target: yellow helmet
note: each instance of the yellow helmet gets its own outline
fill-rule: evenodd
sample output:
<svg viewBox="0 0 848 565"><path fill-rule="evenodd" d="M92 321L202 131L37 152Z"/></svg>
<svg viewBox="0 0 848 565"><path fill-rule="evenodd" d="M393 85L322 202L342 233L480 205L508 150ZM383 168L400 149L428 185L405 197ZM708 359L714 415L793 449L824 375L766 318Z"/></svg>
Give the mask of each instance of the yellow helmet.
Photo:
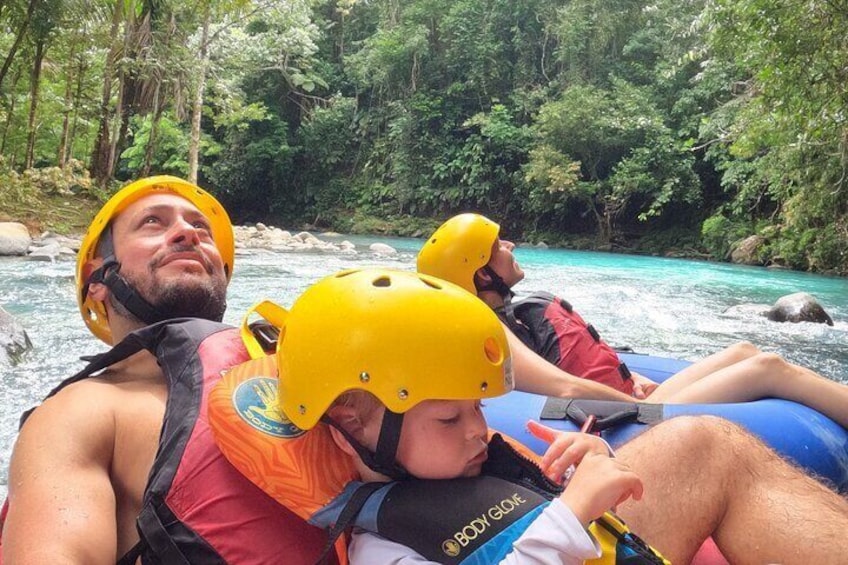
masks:
<svg viewBox="0 0 848 565"><path fill-rule="evenodd" d="M88 282L83 279L83 269L86 263L95 258L99 242L104 232L116 216L134 202L148 195L158 193L170 193L175 194L187 200L197 208L209 221L214 241L223 261L227 280L231 277L234 258L234 241L232 225L225 209L212 195L193 184L173 176L155 176L136 181L124 187L109 199L100 210L90 225L83 239L77 256L76 273L77 298L81 314L91 332L106 343L111 345L111 331L108 325L106 311L103 303L91 299L84 290Z"/></svg>
<svg viewBox="0 0 848 565"><path fill-rule="evenodd" d="M481 215L473 213L464 213L451 218L441 225L424 244L417 257L417 270L421 273L444 279L458 285L472 293L477 294L473 275L481 268L488 264L492 253L492 247L498 237L500 225Z"/></svg>
<svg viewBox="0 0 848 565"><path fill-rule="evenodd" d="M402 414L426 399L479 399L499 396L511 390L513 385L510 355L504 331L495 313L480 300L452 284L425 275L386 269L346 270L323 279L305 291L294 304L286 320L277 354L279 373L278 399L283 412L299 429L312 429L336 399L349 390L363 390L372 393L392 412Z"/></svg>

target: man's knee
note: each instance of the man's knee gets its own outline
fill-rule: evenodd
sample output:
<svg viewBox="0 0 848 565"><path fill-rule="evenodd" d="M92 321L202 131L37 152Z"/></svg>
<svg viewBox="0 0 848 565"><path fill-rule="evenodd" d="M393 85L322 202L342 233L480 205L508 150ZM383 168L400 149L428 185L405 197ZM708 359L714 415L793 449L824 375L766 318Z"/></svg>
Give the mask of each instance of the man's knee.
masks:
<svg viewBox="0 0 848 565"><path fill-rule="evenodd" d="M775 353L764 352L760 352L753 357L752 359L757 365L762 374L768 372L777 372L784 368L787 364L783 357Z"/></svg>
<svg viewBox="0 0 848 565"><path fill-rule="evenodd" d="M755 345L747 341L740 341L728 347L727 350L740 359L751 357L761 352Z"/></svg>
<svg viewBox="0 0 848 565"><path fill-rule="evenodd" d="M699 416L680 416L661 422L622 448L619 453L636 458L637 462L641 459L671 459L679 465L690 466L697 465L703 469L707 467L714 469L726 462L731 462L730 454L747 453L751 448L759 443L754 437L734 423L716 416L703 415Z"/></svg>

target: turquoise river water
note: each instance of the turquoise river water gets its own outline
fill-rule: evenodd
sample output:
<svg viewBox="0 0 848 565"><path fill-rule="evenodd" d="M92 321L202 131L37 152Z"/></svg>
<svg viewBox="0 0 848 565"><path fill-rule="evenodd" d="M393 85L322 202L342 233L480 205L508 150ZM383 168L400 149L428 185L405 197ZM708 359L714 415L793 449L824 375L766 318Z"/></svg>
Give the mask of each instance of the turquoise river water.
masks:
<svg viewBox="0 0 848 565"><path fill-rule="evenodd" d="M517 256L528 276L516 289L518 296L537 290L548 290L565 298L615 346L629 346L639 352L696 360L739 340L748 340L768 351L775 351L830 378L848 383L848 279L812 275L803 273L672 259L557 250L517 249ZM79 356L100 352L106 347L89 335L77 311L74 295L73 262L40 263L16 258L0 258L0 305L24 324L35 346L18 366L0 366L0 498L5 494L8 464L21 412L36 403L62 379L82 367ZM235 324L250 305L261 298L269 298L288 307L307 286L323 276L345 268L377 265L412 270L421 239L347 238L357 244L358 255L254 252L237 256L226 321ZM833 327L811 323L785 324L770 322L745 305L773 303L779 297L799 290L814 294L836 322ZM373 241L386 242L400 251L392 258L377 256L367 250Z"/></svg>

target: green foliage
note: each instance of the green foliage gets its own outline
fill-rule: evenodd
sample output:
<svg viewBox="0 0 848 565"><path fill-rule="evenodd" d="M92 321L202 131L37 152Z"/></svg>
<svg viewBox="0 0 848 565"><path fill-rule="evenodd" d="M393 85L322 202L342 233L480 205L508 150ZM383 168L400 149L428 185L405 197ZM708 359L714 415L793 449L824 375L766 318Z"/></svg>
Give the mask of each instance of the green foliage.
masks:
<svg viewBox="0 0 848 565"><path fill-rule="evenodd" d="M135 115L131 121L131 133L132 143L120 156L124 160L122 168L126 175L131 178L143 176L142 171L149 165L150 170L162 174L169 174L184 177L188 171L187 154L189 140L188 135L176 122L166 116L162 116L155 128L152 116L139 117ZM149 164L147 160L151 143L154 147Z"/></svg>
<svg viewBox="0 0 848 565"><path fill-rule="evenodd" d="M665 246L699 255L690 226L700 226L702 242L714 257L724 258L734 241L754 233L765 236L765 260L811 270L845 271L848 141L847 9L837 3L753 0L575 0L565 3L552 0L329 0L100 3L41 1L32 23L24 25L27 1L0 2L0 58L10 61L0 80L0 168L18 199L60 198L76 181L49 167L90 154L97 177L108 187L110 154L119 155L117 174L124 179L149 173L187 174L194 101L202 98L199 182L221 196L237 220L301 221L397 234L407 225L471 209L494 215L515 234L524 232L569 245L629 246L656 251ZM30 101L37 47L45 48L37 100ZM30 150L39 172L22 172ZM643 237L644 245L630 241L635 233Z"/></svg>
<svg viewBox="0 0 848 565"><path fill-rule="evenodd" d="M732 197L732 211L737 217L766 215L776 229L770 248L773 259L796 268L844 270L845 234L832 227L844 225L848 211L845 165L848 154L848 128L843 110L848 107L847 70L844 64L848 51L844 38L848 14L839 4L818 3L813 5L795 0L775 4L759 0L717 1L707 13L710 23L708 39L716 53L728 59L739 69L734 99L727 102L716 115L721 146L711 152L723 174L722 183Z"/></svg>
<svg viewBox="0 0 848 565"><path fill-rule="evenodd" d="M567 89L558 100L547 103L542 107L537 124L541 143L533 152L527 171L527 180L536 183L530 192L536 211L544 199L540 198L540 191L558 195L564 205L570 201L596 216L600 237L609 242L617 217L634 203L640 220L660 214L669 203L676 201L693 203L699 198L698 183L692 171L693 158L680 147L645 90L622 81L614 81L614 88L609 91L589 86L577 86ZM580 162L580 178L574 178L575 162Z"/></svg>
<svg viewBox="0 0 848 565"><path fill-rule="evenodd" d="M729 259L732 246L745 237L752 234L753 229L749 222L734 221L719 213L704 220L701 227L701 243L712 257L719 260L725 260Z"/></svg>
<svg viewBox="0 0 848 565"><path fill-rule="evenodd" d="M20 173L11 168L0 157L0 220L10 220L22 222L37 230L50 229L62 233L81 232L90 221L98 202L103 201L101 192L94 184L83 164L78 161L71 161L65 169L50 167L35 169L28 169Z"/></svg>
<svg viewBox="0 0 848 565"><path fill-rule="evenodd" d="M424 218L401 214L394 214L377 216L361 212L357 212L350 217L336 221L336 226L348 233L359 234L377 234L404 237L425 237L434 232L441 223L433 218Z"/></svg>
<svg viewBox="0 0 848 565"><path fill-rule="evenodd" d="M305 187L305 196L310 199L310 207L316 215L326 214L343 204L355 201L356 195L351 191L347 190L348 182L347 178L353 168L358 152L356 125L356 99L336 96L324 107L316 108L298 130L298 145L300 149L301 176Z"/></svg>

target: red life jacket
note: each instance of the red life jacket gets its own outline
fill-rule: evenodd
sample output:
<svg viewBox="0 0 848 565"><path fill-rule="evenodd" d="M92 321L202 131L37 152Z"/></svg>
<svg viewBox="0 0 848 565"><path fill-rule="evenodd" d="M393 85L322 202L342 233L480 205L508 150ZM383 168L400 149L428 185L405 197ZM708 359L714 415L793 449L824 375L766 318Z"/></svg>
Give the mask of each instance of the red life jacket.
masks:
<svg viewBox="0 0 848 565"><path fill-rule="evenodd" d="M155 324L134 332L111 350L97 357L81 372L60 384L50 395L71 383L86 378L142 349L148 349L156 355L167 381L169 394L158 450L149 478L137 524L141 540L118 563L134 563L140 555L143 563L204 564L231 563L240 565L282 562L289 564L313 564L322 552L328 536L320 529L310 525L272 499L228 463L213 440L207 417L208 392L225 370L249 359L237 330L223 324L204 320L180 319Z"/></svg>
<svg viewBox="0 0 848 565"><path fill-rule="evenodd" d="M601 339L597 331L576 313L568 302L548 293L536 293L528 297L495 310L499 317L522 342L539 355L570 374L601 383L631 395L633 388L630 372L612 348Z"/></svg>

